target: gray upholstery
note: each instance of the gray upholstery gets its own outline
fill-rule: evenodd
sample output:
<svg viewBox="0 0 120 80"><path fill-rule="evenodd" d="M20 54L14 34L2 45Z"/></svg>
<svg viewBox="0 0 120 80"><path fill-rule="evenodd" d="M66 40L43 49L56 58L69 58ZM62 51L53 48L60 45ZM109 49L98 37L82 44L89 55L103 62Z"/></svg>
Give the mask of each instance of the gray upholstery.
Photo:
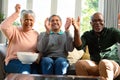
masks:
<svg viewBox="0 0 120 80"><path fill-rule="evenodd" d="M5 74L6 76L4 69L4 60L6 52L6 44L0 44L0 80L4 80Z"/></svg>

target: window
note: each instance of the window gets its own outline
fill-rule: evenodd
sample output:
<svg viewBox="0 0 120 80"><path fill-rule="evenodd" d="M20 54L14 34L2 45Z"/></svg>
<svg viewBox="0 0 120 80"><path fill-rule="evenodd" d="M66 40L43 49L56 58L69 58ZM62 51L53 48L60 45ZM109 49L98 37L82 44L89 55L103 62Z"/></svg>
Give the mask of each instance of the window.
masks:
<svg viewBox="0 0 120 80"><path fill-rule="evenodd" d="M33 11L34 11L36 15L36 19L35 28L34 26L35 30L37 30L39 32L45 31L44 22L45 19L50 16L51 4L51 0L33 0Z"/></svg>
<svg viewBox="0 0 120 80"><path fill-rule="evenodd" d="M15 12L15 5L19 3L21 6L21 10L26 9L26 0L11 0L13 1L8 0L8 11L7 15L9 16L13 13ZM14 25L20 25L20 18L19 17L16 21L15 23L14 21Z"/></svg>
<svg viewBox="0 0 120 80"><path fill-rule="evenodd" d="M75 13L75 0L58 0L58 3L57 14L60 15L60 16L62 19L63 24L62 22L63 26L62 24L62 30L64 30L64 25L66 21L66 18L69 17L73 17L74 19ZM70 26L71 30L74 30L71 28ZM68 3L69 3L69 4L68 5Z"/></svg>
<svg viewBox="0 0 120 80"><path fill-rule="evenodd" d="M19 4L17 3L21 4L21 10L24 9L26 9L26 0L11 0L13 1L9 0L8 1L8 16L12 14L15 10L15 8L14 8L16 4Z"/></svg>
<svg viewBox="0 0 120 80"><path fill-rule="evenodd" d="M14 7L16 3L17 3L21 4L21 8L24 9L26 9L28 4L31 2L32 6L31 4L32 7L31 7L34 12L35 12L36 16L36 22L34 26L34 29L38 31L38 32L45 31L44 22L44 20L52 14L55 13L53 14L58 14L62 19L63 24L62 26L62 30L64 30L64 25L67 17L71 17L75 18L76 16L76 11L79 11L77 10L81 11L81 13L77 15L80 16L81 16L81 31L83 32L87 30L90 30L91 28L90 24L88 24L90 21L90 17L94 12L98 11L98 4L99 0L81 0L82 3L77 4L82 6L79 8L78 6L76 9L76 1L78 0L57 0L56 3L54 2L56 0L11 0L13 1L8 0L8 16L12 14L14 11ZM51 9L53 8L55 7L53 7L51 8L51 5L55 5L56 4L56 9ZM73 29L73 27L69 27L71 28L72 31ZM55 10L57 11L54 11Z"/></svg>
<svg viewBox="0 0 120 80"><path fill-rule="evenodd" d="M100 0L82 0L82 6L81 19L81 27L82 33L81 34L85 32L86 31L91 29L90 20L91 15L92 15L96 12L98 11L98 1Z"/></svg>
<svg viewBox="0 0 120 80"><path fill-rule="evenodd" d="M86 31L91 29L91 27L89 23L90 21L90 16L99 9L99 11L103 13L103 6L104 0L3 0L3 8L4 8L3 10L5 15L9 16L14 12L14 8L17 3L21 4L21 10L23 9L27 9L27 8L31 9L35 12L36 16L36 20L35 24L33 28L39 32L45 31L44 22L44 20L52 14L56 14L60 15L60 16L62 19L63 24L62 26L62 30L64 30L64 25L67 17L71 17L76 18L79 16L81 16L81 27L80 25L82 33L81 34ZM20 24L20 19L17 19L16 22L18 24ZM71 29L72 33L74 33L73 30L74 30L73 27L70 27L70 31ZM101 8L98 8L98 4L99 2L99 7ZM2 40L3 43L6 40Z"/></svg>

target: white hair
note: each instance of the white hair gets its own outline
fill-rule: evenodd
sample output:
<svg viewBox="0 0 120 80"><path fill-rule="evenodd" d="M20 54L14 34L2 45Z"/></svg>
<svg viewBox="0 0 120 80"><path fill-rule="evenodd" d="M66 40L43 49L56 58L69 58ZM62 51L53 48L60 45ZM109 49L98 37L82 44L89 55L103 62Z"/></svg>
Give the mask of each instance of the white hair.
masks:
<svg viewBox="0 0 120 80"><path fill-rule="evenodd" d="M19 18L23 19L26 14L30 14L34 17L32 18L35 18L35 13L31 10L22 10L21 13L21 17Z"/></svg>

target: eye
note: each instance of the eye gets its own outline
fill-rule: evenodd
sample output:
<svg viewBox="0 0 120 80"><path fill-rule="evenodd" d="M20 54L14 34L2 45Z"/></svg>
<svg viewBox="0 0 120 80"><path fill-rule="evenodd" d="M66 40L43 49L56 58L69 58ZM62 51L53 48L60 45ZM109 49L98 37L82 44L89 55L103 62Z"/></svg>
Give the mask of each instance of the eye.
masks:
<svg viewBox="0 0 120 80"><path fill-rule="evenodd" d="M98 22L103 22L105 20L99 19L95 19L97 20L93 20L91 21L95 23Z"/></svg>
<svg viewBox="0 0 120 80"><path fill-rule="evenodd" d="M51 22L54 22L54 20L51 20Z"/></svg>

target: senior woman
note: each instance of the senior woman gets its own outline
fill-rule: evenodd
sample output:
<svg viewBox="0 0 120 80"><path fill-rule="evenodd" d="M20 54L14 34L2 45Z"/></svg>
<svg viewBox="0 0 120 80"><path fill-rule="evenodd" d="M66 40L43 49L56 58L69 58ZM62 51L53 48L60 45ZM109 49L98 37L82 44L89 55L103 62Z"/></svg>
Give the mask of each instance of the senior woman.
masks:
<svg viewBox="0 0 120 80"><path fill-rule="evenodd" d="M26 74L33 73L31 72L35 69L33 68L31 68L31 64L22 64L18 59L16 53L20 51L27 52L36 52L36 47L37 43L38 31L37 33L34 29L33 31L33 27L35 20L35 15L33 11L31 10L25 10L21 11L21 18L20 16L21 26L23 27L14 26L12 25L15 20L19 17L20 9L21 8L20 4L16 4L15 8L15 12L9 17L3 21L0 25L0 27L2 31L5 35L7 38L9 42L8 44L6 56L5 61L5 67L4 67L6 72L9 73L21 73Z"/></svg>

